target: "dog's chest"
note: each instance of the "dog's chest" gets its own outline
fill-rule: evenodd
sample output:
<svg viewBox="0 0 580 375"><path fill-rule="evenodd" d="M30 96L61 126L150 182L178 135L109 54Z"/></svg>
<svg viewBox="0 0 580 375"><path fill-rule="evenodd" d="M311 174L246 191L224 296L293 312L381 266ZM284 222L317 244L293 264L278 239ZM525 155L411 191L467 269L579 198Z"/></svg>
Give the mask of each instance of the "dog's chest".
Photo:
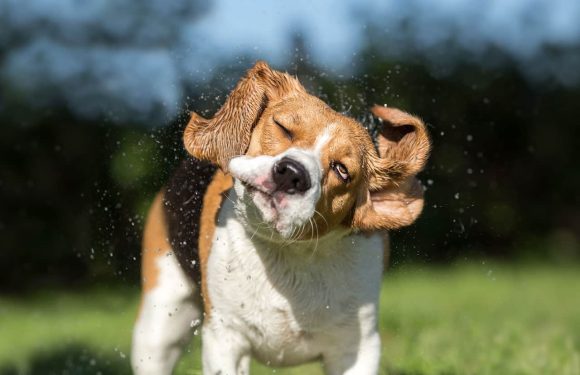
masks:
<svg viewBox="0 0 580 375"><path fill-rule="evenodd" d="M217 228L208 264L207 279L212 311L231 328L241 333L250 340L255 355L273 363L290 364L317 357L325 347L349 336L351 331L358 331L360 307L376 302L379 287L382 264L382 246L379 238L350 237L333 244L333 249L318 248L318 252L327 254L314 256L303 253L295 253L295 249L281 247L269 249L264 242L252 240L241 224L230 217Z"/></svg>

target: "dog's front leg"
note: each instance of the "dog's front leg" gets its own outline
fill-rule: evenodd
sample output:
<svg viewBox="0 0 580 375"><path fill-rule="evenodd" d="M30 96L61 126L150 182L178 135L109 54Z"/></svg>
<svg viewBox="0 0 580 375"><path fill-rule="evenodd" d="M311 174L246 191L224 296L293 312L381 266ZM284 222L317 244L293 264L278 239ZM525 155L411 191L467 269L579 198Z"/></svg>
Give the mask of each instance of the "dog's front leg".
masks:
<svg viewBox="0 0 580 375"><path fill-rule="evenodd" d="M227 322L223 319L213 315L204 325L202 333L202 351L203 375L248 375L250 364L250 346L245 337L228 326Z"/></svg>
<svg viewBox="0 0 580 375"><path fill-rule="evenodd" d="M379 368L381 350L380 349L380 338L378 332L375 332L370 335L362 339L359 343L358 348L343 348L344 350L339 349L331 352L324 356L324 366L326 375L374 375L378 374Z"/></svg>
<svg viewBox="0 0 580 375"><path fill-rule="evenodd" d="M339 345L329 346L327 352L323 354L323 361L326 375L377 375L379 370L381 350L380 336L378 330L377 323L378 303L371 303L363 306L359 309L357 319L350 327L343 331L337 333L338 335L335 341Z"/></svg>

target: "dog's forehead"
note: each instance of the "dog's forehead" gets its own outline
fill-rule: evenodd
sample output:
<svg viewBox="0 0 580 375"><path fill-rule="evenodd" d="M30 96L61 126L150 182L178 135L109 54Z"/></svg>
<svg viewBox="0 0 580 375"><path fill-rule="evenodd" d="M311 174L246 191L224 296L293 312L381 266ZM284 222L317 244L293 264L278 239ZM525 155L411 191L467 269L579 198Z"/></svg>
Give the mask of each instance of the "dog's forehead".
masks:
<svg viewBox="0 0 580 375"><path fill-rule="evenodd" d="M326 143L335 138L341 138L347 141L354 141L357 137L353 138L348 136L360 133L361 125L355 120L337 112L317 97L308 94L304 94L287 100L274 108L274 116L278 119L283 120L296 125L305 133L309 134L313 141L320 142L324 140Z"/></svg>

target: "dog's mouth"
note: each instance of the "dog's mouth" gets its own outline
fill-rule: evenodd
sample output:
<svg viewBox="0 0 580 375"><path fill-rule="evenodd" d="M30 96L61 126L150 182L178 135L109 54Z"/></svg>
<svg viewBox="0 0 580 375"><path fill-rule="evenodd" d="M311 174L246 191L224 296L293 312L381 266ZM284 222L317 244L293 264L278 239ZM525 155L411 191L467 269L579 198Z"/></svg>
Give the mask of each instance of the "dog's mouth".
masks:
<svg viewBox="0 0 580 375"><path fill-rule="evenodd" d="M250 183L250 182L245 181L241 180L240 181L245 188L248 193L253 194L260 193L266 196L271 197L272 197L272 194L265 189Z"/></svg>
<svg viewBox="0 0 580 375"><path fill-rule="evenodd" d="M276 205L273 193L260 186L258 186L246 181L241 181L241 182L249 196L251 197L254 203L261 213L265 221L272 223L277 219L278 215L278 208Z"/></svg>
<svg viewBox="0 0 580 375"><path fill-rule="evenodd" d="M255 158L241 157L233 159L230 163L230 170L238 185L239 202L239 212L244 218L250 229L255 230L259 235L263 232L270 236L272 232L277 233L283 238L288 238L297 228L301 228L312 217L314 209L313 204L317 200L319 188L315 187L306 191L291 191L282 183L286 182L280 178L289 176L274 176L275 170L271 167L275 161L272 157L264 156L253 157Z"/></svg>
<svg viewBox="0 0 580 375"><path fill-rule="evenodd" d="M245 187L246 191L251 197L255 197L258 196L269 202L272 209L276 209L275 203L274 202L273 195L265 189L262 188L254 185L250 183L242 181L242 185Z"/></svg>
<svg viewBox="0 0 580 375"><path fill-rule="evenodd" d="M252 201L260 216L263 224L267 224L268 227L272 229L284 238L288 237L297 224L295 223L288 222L288 218L284 212L284 205L287 204L286 198L282 193L269 190L262 186L258 186L246 181L241 181L242 185L245 189L248 196ZM262 224L253 223L259 228ZM269 234L271 232L262 226Z"/></svg>

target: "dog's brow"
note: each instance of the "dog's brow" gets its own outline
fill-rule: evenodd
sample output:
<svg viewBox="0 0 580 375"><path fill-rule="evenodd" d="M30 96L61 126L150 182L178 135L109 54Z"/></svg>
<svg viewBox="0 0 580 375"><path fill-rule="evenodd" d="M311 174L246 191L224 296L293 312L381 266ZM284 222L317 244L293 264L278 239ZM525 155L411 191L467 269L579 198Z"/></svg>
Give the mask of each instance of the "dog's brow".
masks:
<svg viewBox="0 0 580 375"><path fill-rule="evenodd" d="M333 124L326 128L322 133L317 136L314 147L314 150L316 154L320 154L322 150L323 147L327 144L331 137L331 129L333 128Z"/></svg>

